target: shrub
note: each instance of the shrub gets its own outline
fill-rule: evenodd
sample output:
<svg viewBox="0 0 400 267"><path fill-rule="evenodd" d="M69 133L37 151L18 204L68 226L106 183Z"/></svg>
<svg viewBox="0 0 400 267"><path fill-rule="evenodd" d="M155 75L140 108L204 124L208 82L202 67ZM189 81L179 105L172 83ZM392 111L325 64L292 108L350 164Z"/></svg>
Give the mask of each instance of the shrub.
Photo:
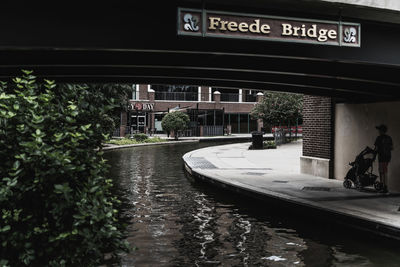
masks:
<svg viewBox="0 0 400 267"><path fill-rule="evenodd" d="M277 147L275 141L265 141L263 144L263 148L266 149L276 149Z"/></svg>
<svg viewBox="0 0 400 267"><path fill-rule="evenodd" d="M183 130L186 129L190 121L189 117L188 115L184 113L179 111L174 112L166 114L162 120L162 128L166 131L168 132L173 131L175 136L175 139L178 140L178 132Z"/></svg>
<svg viewBox="0 0 400 267"><path fill-rule="evenodd" d="M87 123L88 118L101 117L113 108L113 100L105 97L100 101L101 92L97 92L97 101L92 102L93 97L88 88L80 86L57 86L53 81L45 81L43 86L38 85L31 72L24 70L24 76L13 79L11 87L2 82L0 90L0 210L2 219L0 221L0 265L19 266L97 266L105 262L105 255L115 261L119 252L128 250L128 245L124 238L124 231L127 225L122 222L123 217L119 208L121 203L118 198L112 195L113 185L111 180L106 178L107 168L100 149L107 136L104 132L105 126L97 120Z"/></svg>
<svg viewBox="0 0 400 267"><path fill-rule="evenodd" d="M142 142L149 138L146 134L140 133L134 135L134 139L139 142Z"/></svg>
<svg viewBox="0 0 400 267"><path fill-rule="evenodd" d="M274 142L276 141L267 141L263 142L263 149L276 149L277 147L276 143ZM248 149L251 150L253 150L253 145L251 144Z"/></svg>
<svg viewBox="0 0 400 267"><path fill-rule="evenodd" d="M166 141L164 140L159 137L151 137L153 138L149 138L144 141L146 143L156 143L162 142Z"/></svg>

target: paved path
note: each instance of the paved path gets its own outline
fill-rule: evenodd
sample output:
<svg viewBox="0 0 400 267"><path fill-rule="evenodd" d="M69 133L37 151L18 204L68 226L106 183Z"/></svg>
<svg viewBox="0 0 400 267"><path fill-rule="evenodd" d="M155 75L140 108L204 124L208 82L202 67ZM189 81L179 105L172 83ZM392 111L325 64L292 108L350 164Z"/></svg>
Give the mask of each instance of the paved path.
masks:
<svg viewBox="0 0 400 267"><path fill-rule="evenodd" d="M391 235L397 235L400 240L400 212L398 211L400 203L400 193L392 193L388 196L375 193L372 189L368 192L362 192L352 189L345 189L342 185L342 181L300 174L300 165L299 158L301 154L301 140L293 143L284 145L275 150L248 150L249 143L234 144L204 148L190 152L184 155L185 166L187 171L193 175L214 183L232 186L244 192L251 192L264 195L279 200L328 212L369 223L372 228L379 229Z"/></svg>
<svg viewBox="0 0 400 267"><path fill-rule="evenodd" d="M232 135L216 136L206 136L198 137L200 136L183 137L179 137L179 140L191 140L208 141L216 141L237 140L242 140L243 142L250 141L251 141L252 135L250 134L230 134ZM174 140L174 138L173 137L169 137L168 138L166 134L156 134L152 136L157 136L161 138L170 140ZM269 133L263 135L264 139L273 139L273 135ZM299 134L298 137L301 137L301 134Z"/></svg>

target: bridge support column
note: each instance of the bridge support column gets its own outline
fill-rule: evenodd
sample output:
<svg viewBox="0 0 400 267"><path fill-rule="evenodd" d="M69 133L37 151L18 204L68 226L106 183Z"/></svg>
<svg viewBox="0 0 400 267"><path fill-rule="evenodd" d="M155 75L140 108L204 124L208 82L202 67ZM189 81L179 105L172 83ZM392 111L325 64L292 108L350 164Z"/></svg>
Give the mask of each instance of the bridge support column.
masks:
<svg viewBox="0 0 400 267"><path fill-rule="evenodd" d="M125 136L125 132L127 123L127 113L126 111L122 111L120 117L121 115L120 126L120 137L124 137Z"/></svg>
<svg viewBox="0 0 400 267"><path fill-rule="evenodd" d="M334 105L330 97L310 96L305 94L304 98L303 115L303 152L300 161L301 174L302 173L329 178L333 178L333 142Z"/></svg>
<svg viewBox="0 0 400 267"><path fill-rule="evenodd" d="M257 131L261 132L262 131L264 127L263 123L263 119L258 119L257 122ZM262 102L264 98L264 94L262 92L258 92L256 96L256 100L258 103Z"/></svg>

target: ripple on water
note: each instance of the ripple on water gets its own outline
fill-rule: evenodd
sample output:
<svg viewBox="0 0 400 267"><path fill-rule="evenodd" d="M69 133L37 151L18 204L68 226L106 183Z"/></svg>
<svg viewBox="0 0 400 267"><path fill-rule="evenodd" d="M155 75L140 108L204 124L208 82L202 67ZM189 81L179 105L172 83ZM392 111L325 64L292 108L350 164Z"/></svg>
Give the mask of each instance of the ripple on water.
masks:
<svg viewBox="0 0 400 267"><path fill-rule="evenodd" d="M123 266L331 266L398 266L400 256L395 248L382 245L378 248L372 240L358 241L350 236L342 235L322 229L318 230L312 226L308 227L298 224L296 219L290 219L272 216L262 203L243 203L237 196L191 182L184 176L181 157L184 153L202 146L190 144L175 146L146 147L107 152L105 156L110 160L112 175L119 185L128 191L126 196L133 205L132 216L128 241L139 249L124 257Z"/></svg>

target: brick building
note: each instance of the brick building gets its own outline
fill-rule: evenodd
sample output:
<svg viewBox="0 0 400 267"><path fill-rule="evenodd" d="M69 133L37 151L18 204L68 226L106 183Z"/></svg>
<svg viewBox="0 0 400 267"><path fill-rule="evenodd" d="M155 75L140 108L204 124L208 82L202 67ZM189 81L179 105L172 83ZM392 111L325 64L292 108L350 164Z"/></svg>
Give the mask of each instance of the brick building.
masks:
<svg viewBox="0 0 400 267"><path fill-rule="evenodd" d="M173 110L179 110L187 113L190 118L190 128L183 134L191 136L203 136L222 135L227 132L232 133L249 133L253 131L260 130L262 126L262 122L251 118L250 113L257 101L260 101L263 95L259 90L216 88L201 86L154 85L144 84L137 84L133 86L133 93L131 98L128 112L122 112L120 134L122 136L130 132L155 133L159 133L163 132L161 121L164 115Z"/></svg>

